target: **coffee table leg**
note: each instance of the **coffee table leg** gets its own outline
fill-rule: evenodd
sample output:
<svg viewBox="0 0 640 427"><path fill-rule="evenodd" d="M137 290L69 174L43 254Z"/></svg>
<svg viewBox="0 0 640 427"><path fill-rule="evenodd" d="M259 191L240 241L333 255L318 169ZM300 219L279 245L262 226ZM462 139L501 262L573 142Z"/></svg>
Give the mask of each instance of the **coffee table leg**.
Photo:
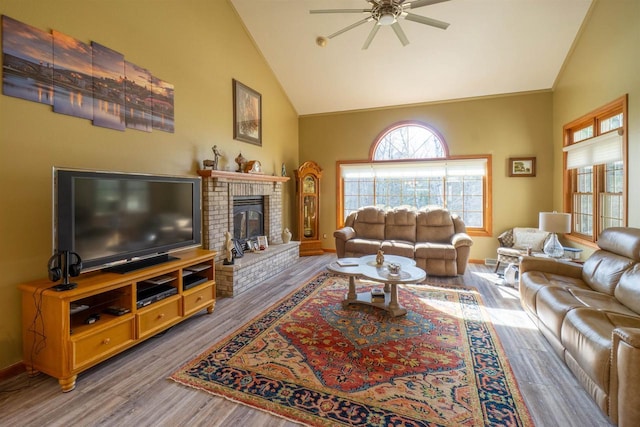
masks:
<svg viewBox="0 0 640 427"><path fill-rule="evenodd" d="M390 301L388 306L388 310L393 317L398 316L406 314L407 310L400 306L398 298L397 284L393 283L390 286Z"/></svg>
<svg viewBox="0 0 640 427"><path fill-rule="evenodd" d="M353 301L357 300L357 297L355 283L355 275L354 277L353 275L349 277L349 287L347 297L347 301Z"/></svg>

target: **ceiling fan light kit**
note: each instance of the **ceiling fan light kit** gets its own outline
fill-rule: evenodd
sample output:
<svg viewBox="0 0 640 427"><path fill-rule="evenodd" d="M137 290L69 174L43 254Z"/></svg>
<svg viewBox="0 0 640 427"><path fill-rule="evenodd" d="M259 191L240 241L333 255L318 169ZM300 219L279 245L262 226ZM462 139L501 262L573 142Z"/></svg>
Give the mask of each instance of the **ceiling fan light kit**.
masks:
<svg viewBox="0 0 640 427"><path fill-rule="evenodd" d="M410 10L438 3L449 1L450 0L416 0L412 1L398 0L366 0L370 5L372 9L335 9L311 10L310 14L337 13L360 13L368 14L370 15L326 37L321 36L316 38L317 45L324 48L330 39L368 22L376 21L362 48L363 50L368 48L376 34L380 26L391 26L402 45L405 46L410 43L399 23L398 18L402 18L410 21L419 23L441 29L446 29L449 25L448 23L408 12Z"/></svg>

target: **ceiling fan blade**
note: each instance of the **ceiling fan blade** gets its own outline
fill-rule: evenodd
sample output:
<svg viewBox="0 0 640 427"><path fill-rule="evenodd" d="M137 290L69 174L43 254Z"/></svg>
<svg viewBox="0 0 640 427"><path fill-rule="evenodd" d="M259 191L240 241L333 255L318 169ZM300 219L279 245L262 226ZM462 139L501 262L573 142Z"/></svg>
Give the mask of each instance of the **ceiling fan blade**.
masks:
<svg viewBox="0 0 640 427"><path fill-rule="evenodd" d="M323 10L310 10L309 13L312 14L335 13L364 13L371 12L371 10L369 9L325 9Z"/></svg>
<svg viewBox="0 0 640 427"><path fill-rule="evenodd" d="M442 29L447 29L450 24L445 22L415 14L408 13L403 14L404 19L411 21L416 22L427 25Z"/></svg>
<svg viewBox="0 0 640 427"><path fill-rule="evenodd" d="M380 27L379 25L375 24L372 29L367 38L362 48L362 50L366 50L369 46L377 33Z"/></svg>
<svg viewBox="0 0 640 427"><path fill-rule="evenodd" d="M405 46L410 43L406 36L399 23L398 22L394 22L391 26L395 33L398 38L404 47Z"/></svg>
<svg viewBox="0 0 640 427"><path fill-rule="evenodd" d="M404 9L414 9L430 5L445 2L450 0L416 0L414 1L408 2L402 5Z"/></svg>
<svg viewBox="0 0 640 427"><path fill-rule="evenodd" d="M343 33L359 26L363 24L372 20L374 19L371 17L367 17L348 26L326 37L329 39L333 38Z"/></svg>

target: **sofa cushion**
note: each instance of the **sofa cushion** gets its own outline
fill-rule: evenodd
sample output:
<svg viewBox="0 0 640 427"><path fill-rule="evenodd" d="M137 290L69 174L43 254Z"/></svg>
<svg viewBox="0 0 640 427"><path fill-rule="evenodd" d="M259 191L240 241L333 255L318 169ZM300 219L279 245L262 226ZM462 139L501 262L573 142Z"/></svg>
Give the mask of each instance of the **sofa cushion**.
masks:
<svg viewBox="0 0 640 427"><path fill-rule="evenodd" d="M374 239L380 241L384 240L385 236L385 214L384 210L373 207L366 207L358 210L353 225L354 230L356 231L356 235L361 239Z"/></svg>
<svg viewBox="0 0 640 427"><path fill-rule="evenodd" d="M538 291L536 297L536 304L535 309L538 319L552 332L555 337L560 337L561 329L564 318L568 312L576 308L585 306L567 289L552 286L543 288Z"/></svg>
<svg viewBox="0 0 640 427"><path fill-rule="evenodd" d="M501 247L509 248L513 247L514 241L513 232L513 228L512 228L505 231L500 235L497 238L499 242Z"/></svg>
<svg viewBox="0 0 640 427"><path fill-rule="evenodd" d="M576 308L567 314L563 323L560 336L563 345L572 356L595 383L607 393L609 393L610 364L612 337L613 330L618 327L640 327L640 317L630 316L589 308Z"/></svg>
<svg viewBox="0 0 640 427"><path fill-rule="evenodd" d="M355 238L349 240L345 242L345 256L351 256L351 254L375 254L379 249L381 245L382 241L381 240L367 239Z"/></svg>
<svg viewBox="0 0 640 427"><path fill-rule="evenodd" d="M452 235L456 232L451 215L448 210L441 208L422 210L418 211L416 221L416 241L419 242L446 243L450 243Z"/></svg>
<svg viewBox="0 0 640 427"><path fill-rule="evenodd" d="M610 295L614 294L615 288L624 272L631 267L635 263L631 259L603 250L598 250L591 255L585 262L583 266L582 275L583 280L594 290Z"/></svg>
<svg viewBox="0 0 640 427"><path fill-rule="evenodd" d="M640 261L640 229L636 228L620 227L612 227L604 230L600 235L597 242L600 249L631 259L637 262Z"/></svg>
<svg viewBox="0 0 640 427"><path fill-rule="evenodd" d="M640 314L640 264L636 264L634 267L626 271L621 277L618 285L615 290L614 294L617 300L636 313Z"/></svg>
<svg viewBox="0 0 640 427"><path fill-rule="evenodd" d="M520 290L521 300L525 308L529 309L531 312L535 313L537 309L536 304L537 293L542 289L549 287L559 287L564 289L569 288L590 289L582 279L563 275L543 272L534 270L532 271L527 271L523 274L521 270L520 283Z"/></svg>
<svg viewBox="0 0 640 427"><path fill-rule="evenodd" d="M536 252L542 252L544 243L549 233L535 228L529 228L515 227L513 230L513 248L520 249L525 249L530 248Z"/></svg>
<svg viewBox="0 0 640 427"><path fill-rule="evenodd" d="M609 392L609 379L610 375L609 364L612 332L615 327L609 320L606 313L588 308L577 308L568 313L565 317L559 336L564 347L578 363L591 380L607 393Z"/></svg>
<svg viewBox="0 0 640 427"><path fill-rule="evenodd" d="M406 257L412 259L414 258L414 243L412 242L397 240L387 240L382 242L381 247L385 255L396 255Z"/></svg>
<svg viewBox="0 0 640 427"><path fill-rule="evenodd" d="M596 291L581 289L572 289L570 291L578 301L586 307L590 307L596 309L612 313L618 313L627 316L638 316L638 314L624 305L614 296L607 295Z"/></svg>
<svg viewBox="0 0 640 427"><path fill-rule="evenodd" d="M427 243L417 243L415 246L415 258L431 259L450 260L455 260L457 256L457 252L454 246L450 244L434 243L425 242Z"/></svg>
<svg viewBox="0 0 640 427"><path fill-rule="evenodd" d="M416 235L416 213L413 209L398 208L391 211L387 212L386 216L385 231L385 240L398 240L415 243Z"/></svg>

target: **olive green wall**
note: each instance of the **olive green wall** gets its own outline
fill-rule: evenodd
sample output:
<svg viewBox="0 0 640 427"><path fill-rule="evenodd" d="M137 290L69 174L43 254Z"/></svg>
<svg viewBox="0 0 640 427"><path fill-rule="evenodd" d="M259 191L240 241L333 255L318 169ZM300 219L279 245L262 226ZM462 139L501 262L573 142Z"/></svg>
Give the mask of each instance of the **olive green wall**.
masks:
<svg viewBox="0 0 640 427"><path fill-rule="evenodd" d="M212 157L211 147L216 143L227 159L220 160L223 167L241 151L246 159L260 159L266 173L279 172L283 161L291 172L298 164L298 133L297 114L261 55L257 50L229 2L225 0L122 0L97 1L77 0L0 0L0 13L45 31L54 29L86 42L95 41L125 55L126 59L148 69L158 77L175 85L175 133L127 131L123 132L96 127L86 120L53 113L51 107L7 96L0 96L0 184L3 208L0 217L0 278L0 370L22 360L20 310L18 283L46 276L46 263L52 248L52 166L148 173L195 175L197 162ZM232 121L232 77L261 93L263 104L263 147L233 140ZM293 184L288 183L284 196L284 225L290 223Z"/></svg>
<svg viewBox="0 0 640 427"><path fill-rule="evenodd" d="M596 0L551 92L526 94L392 108L300 117L300 161L315 159L324 169L321 212L321 234L327 235L323 248L334 249L332 234L336 227L336 185L335 166L337 160L367 159L371 145L378 134L393 123L405 120L420 120L440 131L449 146L451 155L480 154L493 154L493 236L514 225L537 226L539 210L562 210L562 129L563 125L623 95L628 94L629 189L628 226L640 227L640 194L633 186L640 181L640 109L636 107L640 101L640 3L636 0ZM537 156L537 178L508 178L506 170L507 159L512 156ZM475 237L470 257L475 260L495 258L496 237ZM594 249L584 247L584 259Z"/></svg>
<svg viewBox="0 0 640 427"><path fill-rule="evenodd" d="M636 0L620 0L610 1L598 0L591 9L588 23L584 28L556 83L553 100L554 153L555 157L554 175L554 207L558 210L562 210L562 126L628 93L628 180L629 184L628 199L628 225L632 227L640 227L640 192L636 189L640 179L640 62L639 48L640 44L640 2ZM592 251L586 249L585 254Z"/></svg>
<svg viewBox="0 0 640 427"><path fill-rule="evenodd" d="M336 161L368 159L370 148L378 134L394 123L406 120L419 120L440 132L449 147L450 155L490 154L492 158L493 194L493 230L494 236L513 226L525 226L538 227L538 211L552 209L552 193L548 190L553 187L552 107L552 92L542 92L374 110L301 117L299 122L300 136L300 160L315 160L323 169L320 222L320 235L327 234L322 247L335 249L332 233L336 228ZM507 165L509 157L531 157L537 157L537 177L509 178ZM493 236L483 237L475 236L470 258L477 260L495 257L497 242Z"/></svg>

